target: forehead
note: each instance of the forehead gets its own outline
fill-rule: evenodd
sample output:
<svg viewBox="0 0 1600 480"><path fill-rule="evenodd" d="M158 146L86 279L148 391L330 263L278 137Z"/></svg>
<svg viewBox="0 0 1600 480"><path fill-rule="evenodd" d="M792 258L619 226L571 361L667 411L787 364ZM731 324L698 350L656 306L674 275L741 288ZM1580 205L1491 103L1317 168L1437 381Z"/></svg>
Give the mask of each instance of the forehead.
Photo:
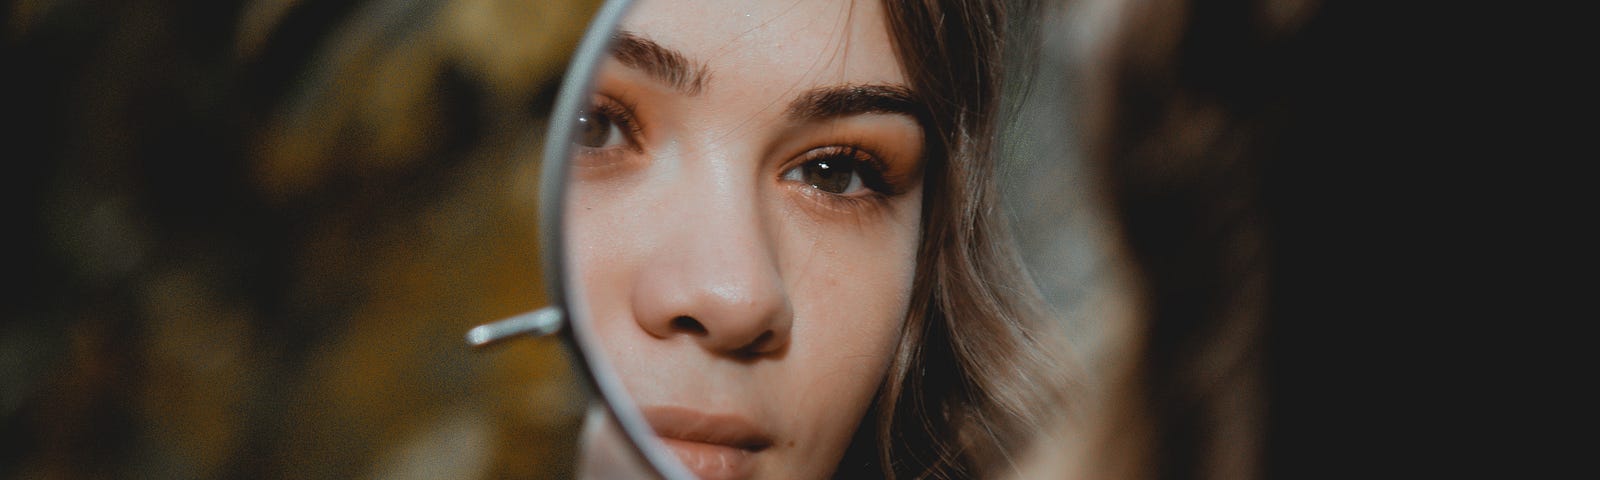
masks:
<svg viewBox="0 0 1600 480"><path fill-rule="evenodd" d="M905 77L894 54L880 1L872 0L640 0L622 21L622 28L683 54L688 60L709 70L709 90L729 89L748 90L753 87L766 92L796 91L820 85L853 84L905 84Z"/></svg>

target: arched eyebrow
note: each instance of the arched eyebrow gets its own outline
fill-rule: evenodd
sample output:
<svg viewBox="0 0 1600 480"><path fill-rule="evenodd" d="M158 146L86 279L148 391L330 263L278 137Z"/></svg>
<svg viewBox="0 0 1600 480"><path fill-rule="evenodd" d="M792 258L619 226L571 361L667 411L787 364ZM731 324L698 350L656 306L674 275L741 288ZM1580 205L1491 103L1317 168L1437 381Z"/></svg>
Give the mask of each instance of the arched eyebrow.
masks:
<svg viewBox="0 0 1600 480"><path fill-rule="evenodd" d="M613 37L611 55L624 65L641 71L660 82L690 96L696 95L705 89L709 81L709 70L704 63L694 62L680 52L658 44L648 39L627 31L618 31Z"/></svg>
<svg viewBox="0 0 1600 480"><path fill-rule="evenodd" d="M815 121L871 113L897 114L906 115L923 124L926 117L920 103L916 102L909 88L899 85L841 85L812 89L802 94L790 103L786 112L789 119L801 121Z"/></svg>

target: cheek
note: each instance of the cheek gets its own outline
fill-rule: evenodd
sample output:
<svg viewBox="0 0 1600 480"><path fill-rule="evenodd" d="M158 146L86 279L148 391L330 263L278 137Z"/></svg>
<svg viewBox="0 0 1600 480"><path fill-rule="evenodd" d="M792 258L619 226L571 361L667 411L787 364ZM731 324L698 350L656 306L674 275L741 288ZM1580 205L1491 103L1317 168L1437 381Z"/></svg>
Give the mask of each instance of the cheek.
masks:
<svg viewBox="0 0 1600 480"><path fill-rule="evenodd" d="M920 200L897 208L894 214L870 225L805 223L804 241L785 244L786 256L796 258L787 270L796 274L790 290L797 314L789 359L788 398L777 399L794 414L794 427L807 445L793 453L802 458L790 463L793 467L832 469L844 451L882 383L902 335L916 269L916 252L920 239ZM797 477L819 472L793 472ZM920 199L920 193L907 196Z"/></svg>
<svg viewBox="0 0 1600 480"><path fill-rule="evenodd" d="M785 246L786 271L792 272L790 292L796 307L796 340L802 346L843 354L861 355L884 361L864 362L875 365L886 362L898 338L906 314L916 268L916 252L920 239L920 202L914 192L888 216L874 217L872 222L809 220L795 236L804 240Z"/></svg>
<svg viewBox="0 0 1600 480"><path fill-rule="evenodd" d="M621 187L600 182L573 181L569 185L564 231L568 262L566 274L574 284L567 285L577 304L567 306L583 317L611 358L618 360L620 340L638 330L625 322L630 307L628 299L642 258L656 248L655 239L659 236L650 234L660 227L651 223L647 202L639 202L641 196L621 194Z"/></svg>

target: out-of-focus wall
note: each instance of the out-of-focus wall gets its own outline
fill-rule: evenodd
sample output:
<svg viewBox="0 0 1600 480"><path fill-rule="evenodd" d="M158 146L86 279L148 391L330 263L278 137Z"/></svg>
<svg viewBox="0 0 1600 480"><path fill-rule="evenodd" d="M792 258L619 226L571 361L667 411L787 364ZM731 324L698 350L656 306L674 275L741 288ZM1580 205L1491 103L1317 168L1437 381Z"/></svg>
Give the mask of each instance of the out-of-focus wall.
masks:
<svg viewBox="0 0 1600 480"><path fill-rule="evenodd" d="M1088 105L1085 93L1090 72L1083 71L1089 38L1086 8L1096 2L1080 1L1071 10L1059 1L1042 1L1039 14L1017 18L1013 31L1027 35L1012 44L1014 58L1008 66L1001 124L1001 156L998 168L1001 211L1010 223L1026 268L1054 315L1066 343L1075 366L1066 376L1098 376L1112 338L1122 333L1128 314L1125 274L1114 250L1119 234L1106 212L1097 171L1086 161L1084 143L1088 137L1081 117ZM1074 382L1091 381L1095 378L1074 378Z"/></svg>
<svg viewBox="0 0 1600 480"><path fill-rule="evenodd" d="M588 397L555 341L527 341L485 352L471 352L461 339L468 327L544 305L536 238L539 135L563 68L597 2L544 0L397 0L125 1L19 0L7 4L0 39L5 125L21 126L3 133L3 211L12 246L2 254L8 287L0 333L0 478L557 478L571 475L575 433Z"/></svg>

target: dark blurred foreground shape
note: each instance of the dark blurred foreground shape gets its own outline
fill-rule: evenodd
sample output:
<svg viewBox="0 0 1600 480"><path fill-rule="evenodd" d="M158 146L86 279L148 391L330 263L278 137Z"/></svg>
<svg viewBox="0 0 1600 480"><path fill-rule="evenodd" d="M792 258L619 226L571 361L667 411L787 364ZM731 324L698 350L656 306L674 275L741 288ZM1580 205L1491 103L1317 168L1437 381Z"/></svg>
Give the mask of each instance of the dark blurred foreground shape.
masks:
<svg viewBox="0 0 1600 480"><path fill-rule="evenodd" d="M469 326L544 306L536 228L539 135L561 72L596 2L497 0L412 1L20 0L5 4L0 43L4 74L3 210L9 244L3 254L7 293L0 330L0 478L545 478L570 476L575 432L587 399L559 344L531 341L480 353L466 349L461 336Z"/></svg>
<svg viewBox="0 0 1600 480"><path fill-rule="evenodd" d="M1551 434L1578 418L1533 378L1556 377L1563 386L1582 376L1557 373L1565 363L1518 352L1520 346L1557 353L1566 330L1544 326L1544 317L1572 325L1571 316L1546 314L1555 294L1518 295L1526 285L1548 286L1556 277L1530 272L1543 255L1575 259L1527 220L1560 204L1508 192L1521 175L1538 176L1541 189L1559 192L1555 171L1521 166L1550 145L1521 134L1516 123L1544 129L1567 120L1486 110L1497 103L1527 103L1540 92L1570 93L1507 57L1524 57L1557 45L1500 31L1526 12L1551 18L1550 11L1496 5L1490 22L1465 5L1409 7L1393 2L1298 0L1078 0L1071 8L1116 6L1112 31L1091 53L1086 129L1088 152L1135 283L1136 324L1116 353L1095 430L1061 434L1080 437L1083 452L1042 446L1040 466L1019 478L1182 479L1339 478L1544 478L1570 437ZM1524 89L1491 76L1511 72L1542 84ZM1500 239L1506 235L1534 239L1531 246Z"/></svg>

